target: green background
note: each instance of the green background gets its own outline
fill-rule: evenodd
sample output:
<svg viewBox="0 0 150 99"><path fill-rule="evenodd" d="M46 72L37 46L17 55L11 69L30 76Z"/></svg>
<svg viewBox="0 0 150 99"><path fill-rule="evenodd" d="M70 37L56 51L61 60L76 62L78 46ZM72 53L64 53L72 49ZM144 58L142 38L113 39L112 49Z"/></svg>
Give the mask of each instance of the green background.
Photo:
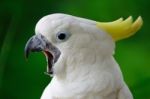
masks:
<svg viewBox="0 0 150 99"><path fill-rule="evenodd" d="M149 31L150 27L150 0L0 0L0 99L37 99L41 96L42 92L46 86L50 82L50 78L43 73L46 69L46 64L45 57L42 53L32 54L27 62L24 56L24 47L27 41L34 33L34 28L37 21L42 17L48 14L57 13L65 13L73 15L91 19L99 21L110 21L115 20L121 17L126 18L131 15L135 18L134 19L141 15L144 21L144 24L142 28L137 34L130 38L120 41L116 43L116 52L115 57L119 64L122 70L126 82L130 88L135 98L136 99L150 99L150 35Z"/></svg>

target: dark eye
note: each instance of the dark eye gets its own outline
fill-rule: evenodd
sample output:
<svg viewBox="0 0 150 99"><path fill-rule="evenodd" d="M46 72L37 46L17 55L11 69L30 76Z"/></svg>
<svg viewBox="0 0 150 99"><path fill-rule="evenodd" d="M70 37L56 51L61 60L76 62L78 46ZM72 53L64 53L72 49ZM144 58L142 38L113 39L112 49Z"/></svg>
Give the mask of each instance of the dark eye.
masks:
<svg viewBox="0 0 150 99"><path fill-rule="evenodd" d="M70 33L64 32L61 32L57 33L57 40L62 41L66 40L67 38L68 40L69 34Z"/></svg>
<svg viewBox="0 0 150 99"><path fill-rule="evenodd" d="M66 34L65 33L61 33L58 35L58 39L63 40L66 38Z"/></svg>

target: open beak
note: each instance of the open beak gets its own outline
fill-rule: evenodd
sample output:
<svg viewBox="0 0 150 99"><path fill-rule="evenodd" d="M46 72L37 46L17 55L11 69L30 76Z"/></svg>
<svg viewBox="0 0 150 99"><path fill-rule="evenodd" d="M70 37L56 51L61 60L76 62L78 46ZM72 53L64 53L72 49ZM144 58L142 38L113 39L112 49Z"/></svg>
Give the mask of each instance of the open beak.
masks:
<svg viewBox="0 0 150 99"><path fill-rule="evenodd" d="M53 73L53 67L54 63L56 63L61 53L59 49L50 43L43 35L39 34L32 36L28 41L26 44L25 49L25 56L27 59L31 51L32 52L41 52L41 51L45 54L47 61L47 72L45 72L49 75L52 75Z"/></svg>

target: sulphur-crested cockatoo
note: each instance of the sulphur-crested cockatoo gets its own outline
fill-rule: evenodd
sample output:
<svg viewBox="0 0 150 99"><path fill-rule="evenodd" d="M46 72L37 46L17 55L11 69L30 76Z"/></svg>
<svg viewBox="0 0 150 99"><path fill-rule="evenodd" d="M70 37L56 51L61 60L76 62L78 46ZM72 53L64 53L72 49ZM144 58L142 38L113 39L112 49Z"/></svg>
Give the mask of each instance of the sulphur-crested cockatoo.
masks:
<svg viewBox="0 0 150 99"><path fill-rule="evenodd" d="M134 23L131 16L125 20L121 18L115 21L111 22L98 22L86 19L64 14L53 14L43 17L37 24L35 30L35 35L29 39L26 45L25 50L26 58L32 50L32 52L43 51L47 58L47 74L53 77L49 85L45 89L40 99L133 99L132 95L123 78L122 73L117 63L113 57L115 46L115 42L122 39L132 36L138 30L139 30L142 25L142 18L138 17Z"/></svg>

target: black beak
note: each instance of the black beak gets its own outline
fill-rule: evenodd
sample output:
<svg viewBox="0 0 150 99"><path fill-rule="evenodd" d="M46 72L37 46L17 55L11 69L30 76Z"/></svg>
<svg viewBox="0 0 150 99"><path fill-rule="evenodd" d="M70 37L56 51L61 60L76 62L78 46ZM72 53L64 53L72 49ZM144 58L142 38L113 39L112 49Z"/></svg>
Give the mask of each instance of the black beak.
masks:
<svg viewBox="0 0 150 99"><path fill-rule="evenodd" d="M27 59L31 51L32 52L42 52L40 51L44 52L45 56L46 55L48 67L47 65L47 74L53 74L53 70L52 65L53 67L54 63L56 63L61 53L58 48L51 44L43 35L39 34L32 36L28 41L26 44L25 49L25 56Z"/></svg>

